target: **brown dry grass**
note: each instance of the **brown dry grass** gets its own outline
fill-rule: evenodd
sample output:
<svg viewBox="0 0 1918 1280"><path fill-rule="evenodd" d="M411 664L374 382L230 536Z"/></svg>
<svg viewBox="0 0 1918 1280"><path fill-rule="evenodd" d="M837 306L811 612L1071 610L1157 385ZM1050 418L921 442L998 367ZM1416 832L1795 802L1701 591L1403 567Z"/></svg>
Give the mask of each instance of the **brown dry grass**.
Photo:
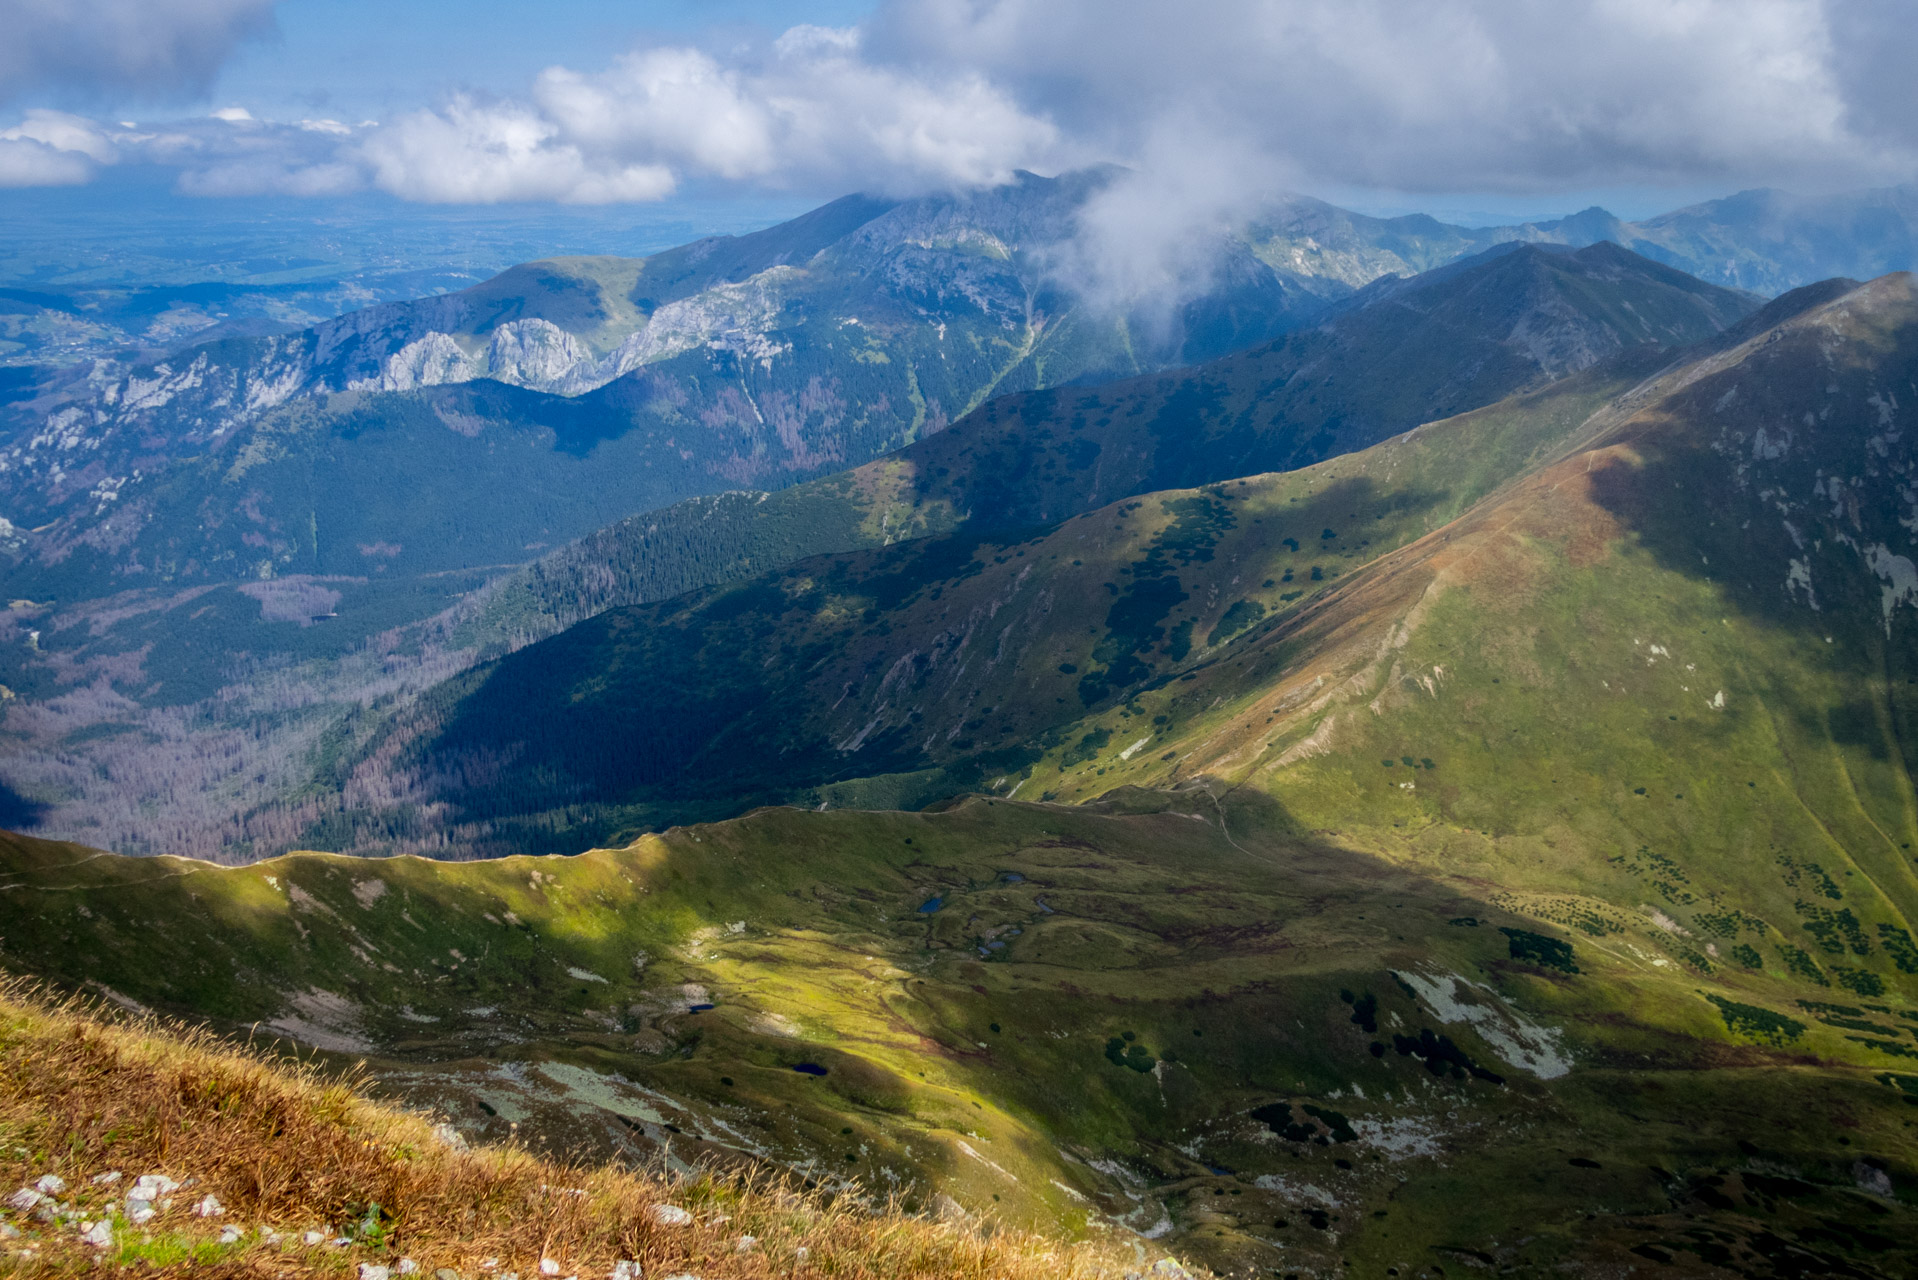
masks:
<svg viewBox="0 0 1918 1280"><path fill-rule="evenodd" d="M17 980L0 978L0 1198L51 1173L65 1178L73 1220L54 1224L0 1208L23 1236L0 1242L0 1268L35 1274L190 1271L202 1275L343 1275L362 1262L390 1265L411 1257L424 1278L447 1266L468 1279L514 1273L531 1280L551 1258L562 1276L605 1277L620 1258L638 1261L649 1278L689 1273L708 1280L803 1276L1033 1280L1091 1280L1125 1274L1127 1249L947 1223L800 1192L772 1181L717 1177L673 1179L618 1168L566 1166L515 1148L459 1148L440 1139L427 1119L372 1103L350 1086L225 1043L207 1033L150 1019L114 1023L80 1002L54 1000ZM98 1249L79 1242L80 1223L101 1218L136 1177L147 1172L194 1180L144 1229L114 1218L114 1245ZM690 1226L659 1226L652 1209L666 1203L693 1213ZM306 1230L361 1236L349 1245L303 1246ZM199 1219L189 1208L210 1191L226 1208L223 1218ZM244 1240L224 1247L213 1243L224 1223L246 1227ZM113 1187L96 1187L89 1179L115 1169L124 1175ZM371 1238L353 1228L371 1214L384 1231ZM744 1234L758 1239L746 1252L736 1247ZM269 1242L265 1227L289 1236Z"/></svg>

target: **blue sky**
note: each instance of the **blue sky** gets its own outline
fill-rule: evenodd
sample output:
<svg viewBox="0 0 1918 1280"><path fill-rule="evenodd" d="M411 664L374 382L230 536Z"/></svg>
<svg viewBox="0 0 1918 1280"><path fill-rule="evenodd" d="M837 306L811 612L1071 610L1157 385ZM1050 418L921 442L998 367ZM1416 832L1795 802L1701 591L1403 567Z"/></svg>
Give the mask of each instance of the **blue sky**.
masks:
<svg viewBox="0 0 1918 1280"><path fill-rule="evenodd" d="M1141 173L1141 222L1160 236L1246 214L1282 192L1308 192L1369 212L1425 211L1474 220L1571 212L1597 202L1633 218L1755 185L1828 192L1918 179L1918 31L1907 0L1163 0L673 0L531 4L484 0L0 0L0 188L120 186L135 172L190 199L288 198L322 204L377 196L424 206L666 207L693 202L787 207L862 189L901 195L1004 183L1021 167L1049 173L1092 163L1119 162Z"/></svg>
<svg viewBox="0 0 1918 1280"><path fill-rule="evenodd" d="M347 114L364 119L411 108L459 90L519 93L548 65L590 66L644 42L725 42L727 37L777 33L801 22L836 27L856 23L872 11L870 0L820 0L805 4L762 0L570 0L566 3L535 4L484 0L285 0L276 7L277 34L241 46L208 95L208 105L245 104L257 114Z"/></svg>

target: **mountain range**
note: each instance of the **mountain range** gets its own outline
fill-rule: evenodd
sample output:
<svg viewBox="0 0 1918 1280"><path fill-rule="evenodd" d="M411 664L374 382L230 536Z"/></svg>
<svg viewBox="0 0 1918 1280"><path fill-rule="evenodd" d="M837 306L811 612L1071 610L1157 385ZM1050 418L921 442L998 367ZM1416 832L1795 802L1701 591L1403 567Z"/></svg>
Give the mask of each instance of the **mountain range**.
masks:
<svg viewBox="0 0 1918 1280"><path fill-rule="evenodd" d="M1860 322L1898 332L1899 276L1865 290L1836 283L1789 296L1646 381L1628 366L1603 366L1365 450L1271 479L1141 494L1055 524L971 527L873 550L815 558L658 605L610 610L453 681L366 742L367 777L338 794L379 796L415 815L412 838L431 838L435 821L455 826L465 848L486 849L485 823L504 822L543 849L702 812L701 801L924 802L956 789L1025 786L1086 799L1111 787L1106 770L1135 785L1167 785L1214 764L1191 762L1174 709L1207 697L1264 708L1246 682L1267 665L1250 655L1258 638L1289 653L1296 620L1319 617L1321 599L1351 595L1356 564L1376 577L1396 549L1428 537L1565 444L1555 433L1590 428L1595 405L1644 406L1719 370L1727 342L1772 364L1828 337L1838 320L1888 291L1890 318ZM1698 530L1667 541L1699 543L1700 564L1743 565L1762 547L1775 563L1749 570L1747 613L1798 596L1809 613L1823 589L1884 606L1864 613L1861 625L1895 631L1895 606L1913 599L1898 534L1900 470L1869 458L1893 445L1897 349L1889 370L1850 392L1836 379L1751 446L1761 459L1805 437L1801 415L1875 424L1881 434L1843 441L1851 454L1790 463L1791 474L1844 475L1859 511L1893 524L1810 531L1810 510L1785 508L1781 490L1759 486L1783 521L1765 538L1742 532L1735 547L1705 545ZM1249 732L1282 757L1285 725L1271 712L1272 725L1208 725L1204 739L1237 760ZM1867 722L1889 725L1872 754L1883 757L1898 740L1898 692L1880 710L1863 689L1845 695L1859 734ZM1717 483L1696 455L1674 487L1697 495ZM1821 375L1796 365L1770 380L1793 390ZM1783 308L1813 305L1814 321L1771 325ZM374 810L370 829L393 832L398 814ZM989 456L980 473L996 477L1004 461ZM1815 563L1811 547L1846 549ZM1221 450L1219 475L1241 469ZM1713 499L1726 521L1738 503Z"/></svg>
<svg viewBox="0 0 1918 1280"><path fill-rule="evenodd" d="M5 838L6 962L125 1007L184 1012L362 1060L381 1086L479 1136L536 1133L579 1152L772 1161L829 1188L887 1188L910 1205L1088 1233L1127 1228L1226 1274L1586 1273L1886 1277L1907 1273L1918 1162L1909 1110L1918 1095L1918 807L1911 782L1918 599L1910 389L1918 372L1918 286L1908 274L1809 285L1761 305L1613 250L1501 253L1353 306L1301 349L1292 335L1185 374L1005 402L944 434L1070 450L1075 419L1133 468L1033 522L1046 468L1004 503L950 504L962 463L990 481L1006 453L929 441L839 490L840 503L889 474L893 504L944 503L946 527L773 564L663 601L614 607L367 715L336 738L309 831L346 849L405 848L454 861L298 852L236 868ZM1407 426L1279 394L1363 354L1423 316L1430 342L1511 372L1486 402ZM1163 486L1146 425L1185 382L1215 413L1186 412L1188 468ZM1556 342L1510 344L1518 298L1583 299ZM1426 395L1478 386L1449 359ZM1335 412L1355 433L1313 444ZM578 857L456 859L519 849Z"/></svg>
<svg viewBox="0 0 1918 1280"><path fill-rule="evenodd" d="M1218 238L1211 284L1174 310L1099 311L1064 282L1060 247L1119 175L1099 170L963 196L842 200L781 226L638 258L534 262L459 293L19 379L0 443L10 605L0 619L0 826L0 906L0 964L121 1016L168 1015L299 1051L451 1126L456 1139L536 1145L568 1158L780 1171L839 1204L1137 1243L1226 1275L1904 1276L1918 1238L1918 789L1918 284L1898 266L1905 192L1812 203L1759 192L1631 225L1602 214L1480 232L1293 201ZM79 1184L74 1145L25 1124L14 1152Z"/></svg>
<svg viewBox="0 0 1918 1280"><path fill-rule="evenodd" d="M716 488L786 483L859 462L942 427L994 392L1168 363L1183 347L1148 352L1130 341L1123 319L1076 319L1071 297L1045 285L1044 252L1070 235L1074 211L1104 174L1024 180L1009 190L896 204L853 196L765 232L703 241L647 259L573 259L526 265L466 291L360 311L296 333L220 342L129 365L74 369L12 401L0 502L6 503L18 594L99 594L116 587L309 573L424 572L518 559L629 513ZM1316 302L1253 261L1233 289L1233 346L1276 332L1294 311ZM396 469L422 480L400 503L376 482Z"/></svg>
<svg viewBox="0 0 1918 1280"><path fill-rule="evenodd" d="M568 258L524 265L464 291L361 309L302 329L245 336L244 326L182 349L9 372L0 414L0 534L14 597L76 599L120 589L305 573L390 575L519 562L632 512L731 487L771 488L854 465L939 429L997 393L1086 382L1206 360L1293 329L1385 276L1418 274L1505 243L1618 244L1702 278L1767 294L1835 274L1875 275L1911 262L1910 193L1901 188L1814 200L1756 191L1631 224L1596 209L1558 221L1469 230L1420 216L1379 220L1295 196L1211 240L1209 282L1167 317L1149 305L1121 314L1086 309L1069 262L1081 212L1110 186L1117 171L1091 170L980 193L900 202L853 196L763 232L711 238L644 259ZM374 479L397 469L421 479L404 504L392 501ZM81 315L75 304L20 295L16 304Z"/></svg>
<svg viewBox="0 0 1918 1280"><path fill-rule="evenodd" d="M684 801L705 792L779 799L775 758L803 760L802 775L781 781L800 787L852 774L910 773L932 762L885 740L909 733L906 723L842 727L829 733L840 753L817 741L759 742L738 753L730 741L756 720L790 726L802 717L791 703L812 653L831 653L874 674L940 652L953 638L888 639L885 656L860 656L856 632L893 637L900 627L866 601L924 600L943 619L954 606L925 581L949 570L969 579L980 539L1009 528L1039 534L1065 517L1174 483L1211 483L1359 448L1417 424L1551 383L1574 403L1670 357L1661 341L1704 341L1753 305L1607 246L1571 253L1522 248L1386 290L1314 330L1180 373L1087 389L1002 398L942 434L840 479L798 487L756 506L736 526L745 541L760 521L844 538L832 551L897 543L850 560L800 561L769 577L810 583L825 629L786 620L788 590L733 584L674 606L689 623L632 632L643 648L630 662L594 638L630 630L628 615L608 610L550 641L462 677L461 686L508 691L509 709L462 712L455 750L518 763L511 787L486 769L487 815L530 778L549 780L557 808L635 799L615 780L622 754L608 740L627 739L670 771L641 763L635 777ZM553 757L521 756L517 736L500 725L468 744L471 718L522 717L592 758L595 781L586 787ZM1341 514L1308 531L1308 548L1346 561L1377 545L1373 529L1343 538L1324 536ZM650 726L634 735L570 723L567 708L614 723ZM851 712L863 706L837 665L824 680ZM977 673L959 682L973 711L995 701ZM406 797L458 822L462 809L438 794ZM791 655L794 667L767 656L738 665L759 638ZM395 764L376 730L366 749L389 777ZM461 769L439 761L420 768L448 780ZM589 673L590 696L570 686L571 673ZM1043 714L1022 732L1052 731L1055 720ZM728 735L687 741L685 725ZM702 622L709 608L727 622L710 633ZM1016 563L1025 553L999 549L999 564ZM849 742L858 764L834 764ZM576 841L582 833L562 827L550 838ZM628 563L671 563L657 551ZM942 740L972 742L955 724ZM1183 599L1175 579L1154 589ZM549 689L553 703L529 697L529 688ZM1140 632L1158 627L1156 614L1139 620ZM1097 608L1083 598L1066 616ZM729 563L708 545L703 560ZM1015 737L999 746L1030 753Z"/></svg>
<svg viewBox="0 0 1918 1280"><path fill-rule="evenodd" d="M486 570L361 577L292 575L224 588L195 587L57 608L20 600L7 619L24 636L3 679L41 710L22 725L42 747L38 773L8 778L26 796L66 795L72 815L106 823L114 841L162 839L157 848L206 848L210 836L235 848L339 841L307 829L338 765L380 730L371 700L409 694L472 663L614 605L659 598L820 552L855 550L936 532L1038 524L1169 483L1191 483L1311 461L1608 361L1637 368L1674 343L1702 339L1757 305L1754 298L1706 285L1602 244L1575 252L1536 246L1504 248L1408 282L1372 286L1311 328L1174 375L1149 376L1081 390L998 397L946 430L868 465L777 492L705 498L629 519L477 592ZM542 498L523 467L501 464L491 471L523 515ZM487 520L496 505L465 505L466 519ZM175 780L204 768L204 784L182 789ZM452 606L452 612L408 630L408 622Z"/></svg>

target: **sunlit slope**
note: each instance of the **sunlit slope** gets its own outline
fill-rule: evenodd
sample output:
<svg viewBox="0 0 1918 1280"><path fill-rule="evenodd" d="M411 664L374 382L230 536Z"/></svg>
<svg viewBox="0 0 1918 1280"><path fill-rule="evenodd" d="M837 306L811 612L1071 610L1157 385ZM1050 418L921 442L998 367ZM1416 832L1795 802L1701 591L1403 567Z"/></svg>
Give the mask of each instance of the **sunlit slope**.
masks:
<svg viewBox="0 0 1918 1280"><path fill-rule="evenodd" d="M775 1182L542 1158L521 1142L476 1148L440 1122L365 1097L365 1076L334 1080L315 1062L290 1063L269 1044L234 1045L198 1026L120 1017L101 1001L62 1001L27 981L9 977L0 988L0 1116L11 1141L0 1153L0 1180L15 1188L8 1205L9 1271L62 1276L93 1272L311 1277L418 1275L686 1275L688 1265L710 1280L753 1280L806 1268L853 1280L1111 1280L1139 1269L1137 1253L1113 1240L1089 1244L937 1219Z"/></svg>
<svg viewBox="0 0 1918 1280"><path fill-rule="evenodd" d="M1597 372L1300 472L1136 499L1011 541L960 534L798 562L776 572L654 605L612 610L451 682L392 722L343 773L342 811L312 830L321 847L418 849L425 852L566 851L638 823L734 813L757 800L912 805L1021 774L1091 709L1123 710L1124 699L1191 669L1267 614L1284 614L1379 553L1443 526L1487 492L1545 457L1627 381ZM448 831L446 845L408 843L417 811L425 831ZM817 788L875 776L844 791Z"/></svg>
<svg viewBox="0 0 1918 1280"><path fill-rule="evenodd" d="M1136 717L1095 721L1115 748L1139 716L1168 718L1131 760L1049 758L1027 785L1071 799L1126 782L1253 788L1280 798L1298 821L1402 860L1480 877L1507 906L1572 927L1637 963L1656 963L1635 936L1651 925L1690 971L1853 1002L1908 989L1918 971L1912 733L1914 670L1910 404L1918 353L1918 310L1907 275L1869 284L1636 393L1637 411L1437 533L1382 560L1182 682L1140 697ZM1881 1030L1864 1035L1892 1066L1918 1048Z"/></svg>
<svg viewBox="0 0 1918 1280"><path fill-rule="evenodd" d="M1493 1259L1527 1267L1665 1256L1735 1258L1763 1276L1765 1256L1874 1276L1899 1274L1914 1161L1903 1085L1840 1027L1743 980L1656 966L1496 907L1471 877L1429 872L1307 835L1267 800L1181 796L1127 792L1081 808L974 799L939 813L768 810L573 858L462 863L294 855L238 870L5 841L5 962L125 1001L193 1012L368 1060L381 1087L442 1109L466 1132L565 1148L783 1163L828 1188L852 1177L921 1209L947 1205L1075 1233L1127 1226L1212 1266L1412 1267ZM1905 1027L1910 1006L1894 993L1859 1020Z"/></svg>
<svg viewBox="0 0 1918 1280"><path fill-rule="evenodd" d="M1918 294L1899 276L1784 299L1693 360L1631 387L1600 371L1296 472L1148 494L1015 538L946 538L811 560L734 586L606 615L474 673L343 767L346 807L314 829L358 848L581 848L590 836L694 810L737 813L756 796L804 801L561 859L374 863L308 853L236 870L9 840L0 903L6 963L127 1000L198 1012L371 1058L382 1081L479 1131L787 1163L830 1185L836 1175L1075 1231L1116 1219L1210 1265L1315 1270L1673 1265L1699 1275L1907 1275L1918 1071L1918 960L1909 720L1917 578L1908 419L1918 365ZM847 810L845 804L918 804L967 786L988 793L925 812Z"/></svg>
<svg viewBox="0 0 1918 1280"><path fill-rule="evenodd" d="M1586 378L1622 384L1673 358L1664 343L1710 334L1751 302L1610 248L1573 253L1517 250L1376 289L1307 336L1156 379L988 406L877 463L776 492L729 491L630 516L513 572L510 566L591 524L683 495L686 472L774 427L784 440L801 410L823 422L862 397L899 408L912 362L936 359L942 376L965 378L957 326L942 332L913 304L887 337L888 310L858 303L859 324L832 324L810 309L799 348L829 362L835 391L784 399L756 381L732 409L772 415L738 436L654 376L677 362L714 395L773 370L705 367L716 352L702 347L575 397L488 381L294 400L182 470L115 498L131 543L76 548L51 578L14 579L14 606L0 613L0 683L16 694L11 723L29 737L0 780L20 797L0 817L137 851L194 852L231 860L303 846L438 849L438 817L326 824L343 773L384 719L430 684L603 611L767 573L806 557L961 531L997 531L1071 514L1164 481L1162 462L1190 483L1242 476L1304 451L1371 441L1583 367ZM782 232L706 244L697 267L716 279L806 253L834 206ZM1008 263L981 257L949 210L932 224L976 291ZM87 557L137 575L142 591L101 602L74 598ZM465 300L501 324L531 268ZM602 263L576 262L542 286L542 306L558 307ZM569 823L545 848L568 850L618 828ZM202 481L245 501L244 519L227 519L203 501ZM1027 194L1002 193L987 212L1012 235ZM892 227L916 273L934 269L909 227ZM861 455L820 448L806 465L824 471ZM807 268L817 283L844 273L829 253ZM247 582L187 583L246 567ZM355 808L390 797L384 783Z"/></svg>
<svg viewBox="0 0 1918 1280"><path fill-rule="evenodd" d="M1471 871L1514 909L1576 927L1635 963L1674 962L1783 991L1878 999L1918 974L1908 720L1914 591L1900 398L1917 344L1909 279L1890 276L1765 328L1585 414L1569 392L1451 421L1318 469L1124 503L1016 544L940 541L808 563L751 584L603 617L476 674L368 759L409 803L449 803L467 847L558 845L574 833L776 796L832 804L913 804L968 785L1022 798L1086 800L1123 784L1252 788L1277 798L1298 824L1422 866ZM1887 1065L1911 1054L1901 1039L1872 1034ZM405 810L373 810L347 821L401 823Z"/></svg>

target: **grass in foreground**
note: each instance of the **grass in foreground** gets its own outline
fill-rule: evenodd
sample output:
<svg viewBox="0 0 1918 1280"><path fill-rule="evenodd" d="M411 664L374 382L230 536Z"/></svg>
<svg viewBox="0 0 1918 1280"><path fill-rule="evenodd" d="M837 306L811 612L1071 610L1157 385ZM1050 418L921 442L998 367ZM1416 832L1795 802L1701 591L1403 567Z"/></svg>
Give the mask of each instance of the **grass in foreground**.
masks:
<svg viewBox="0 0 1918 1280"><path fill-rule="evenodd" d="M54 1002L19 980L0 981L0 1177L6 1202L0 1268L24 1274L193 1271L204 1274L343 1275L373 1267L430 1276L447 1267L462 1277L620 1275L695 1275L704 1280L789 1276L1083 1280L1124 1274L1133 1251L932 1220L843 1196L831 1200L764 1180L664 1177L628 1169L561 1164L512 1147L465 1148L425 1118L376 1105L345 1084L226 1044L204 1032L149 1019L114 1024L80 1002ZM129 1193L146 1174L177 1182L156 1195L145 1223ZM48 1191L33 1205L14 1189Z"/></svg>

